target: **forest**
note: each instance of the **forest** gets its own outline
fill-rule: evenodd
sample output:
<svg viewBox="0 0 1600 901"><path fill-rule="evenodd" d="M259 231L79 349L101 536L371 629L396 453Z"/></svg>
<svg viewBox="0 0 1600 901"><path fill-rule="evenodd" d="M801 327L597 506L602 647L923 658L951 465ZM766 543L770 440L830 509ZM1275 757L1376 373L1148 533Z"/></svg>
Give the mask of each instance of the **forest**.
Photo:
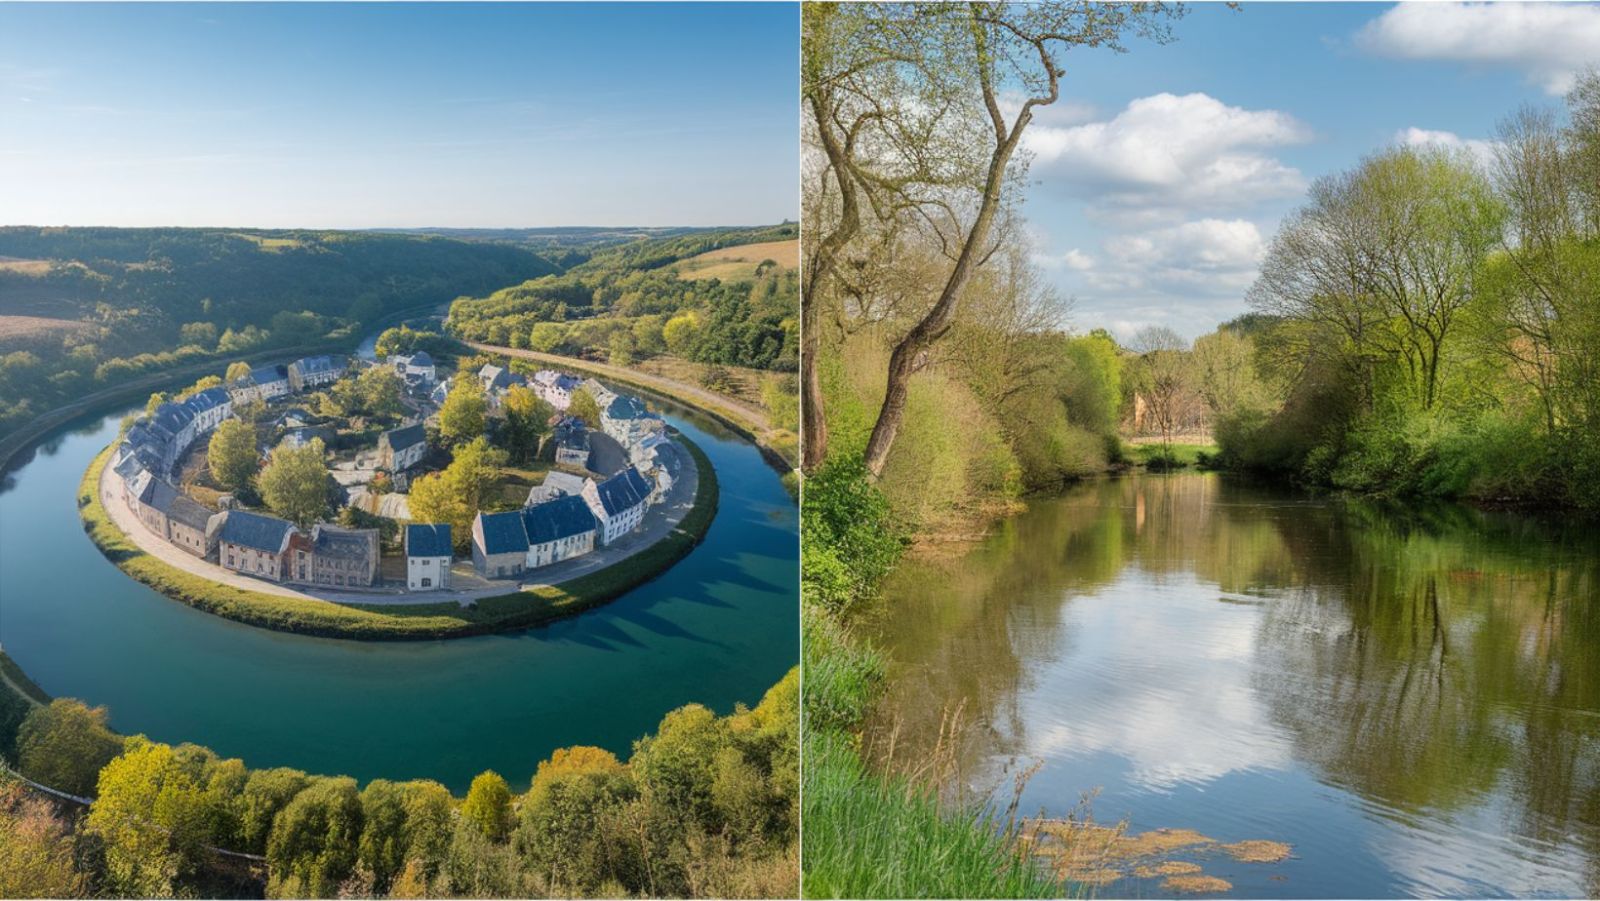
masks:
<svg viewBox="0 0 1600 901"><path fill-rule="evenodd" d="M190 743L173 746L109 730L106 710L68 699L25 698L0 681L0 756L27 779L94 800L85 809L31 789L0 772L0 897L625 897L794 897L798 772L798 671L792 671L755 706L721 717L694 703L666 714L655 733L638 739L626 760L594 746L561 749L518 778L531 780L522 794L492 770L476 776L463 799L433 780L401 782L310 775L290 768L254 769ZM11 679L25 678L1 656Z"/></svg>
<svg viewBox="0 0 1600 901"><path fill-rule="evenodd" d="M338 232L0 227L0 436L51 407L141 374L278 347L304 346L332 336L354 342L363 328L392 313L448 302L463 293L485 291L558 270L554 264L520 247L430 237Z"/></svg>
<svg viewBox="0 0 1600 901"><path fill-rule="evenodd" d="M596 249L584 262L560 274L536 278L475 298L463 298L452 304L447 327L459 337L522 349L600 357L620 366L665 352L698 363L793 372L798 366L798 274L775 263L758 265L750 280L685 279L673 265L710 250L739 245L797 238L799 226L788 224L773 227L709 231L634 241Z"/></svg>
<svg viewBox="0 0 1600 901"><path fill-rule="evenodd" d="M1216 411L1215 428L1223 465L1358 493L1450 498L1545 507L1600 507L1600 231L1600 72L1580 77L1564 110L1528 106L1503 118L1487 154L1406 147L1380 149L1350 170L1320 179L1275 238L1249 299L1255 312L1198 341L1232 346L1234 383L1247 389L1237 401ZM1190 390L1204 390L1209 381L1204 366L1194 366Z"/></svg>

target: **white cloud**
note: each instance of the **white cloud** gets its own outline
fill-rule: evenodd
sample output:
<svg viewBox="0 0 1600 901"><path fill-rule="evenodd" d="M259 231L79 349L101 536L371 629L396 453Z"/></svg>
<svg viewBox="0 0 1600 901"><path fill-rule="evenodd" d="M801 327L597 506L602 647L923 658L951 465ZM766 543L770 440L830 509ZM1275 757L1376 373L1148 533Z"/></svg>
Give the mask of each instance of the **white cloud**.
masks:
<svg viewBox="0 0 1600 901"><path fill-rule="evenodd" d="M1396 140L1404 145L1418 147L1441 147L1451 149L1465 149L1482 165L1488 166L1494 159L1494 142L1480 139L1467 139L1449 131L1424 129L1412 126L1397 133Z"/></svg>
<svg viewBox="0 0 1600 901"><path fill-rule="evenodd" d="M1600 6L1584 3L1402 3L1365 25L1356 36L1357 44L1376 54L1407 59L1449 61L1516 68L1551 94L1563 94L1572 88L1576 74L1588 66L1600 64Z"/></svg>
<svg viewBox="0 0 1600 901"><path fill-rule="evenodd" d="M1266 250L1266 242L1255 223L1240 219L1225 220L1209 218L1149 231L1113 235L1104 241L1104 267L1086 273L1085 284L1099 292L1155 293L1193 297L1237 297L1250 285Z"/></svg>
<svg viewBox="0 0 1600 901"><path fill-rule="evenodd" d="M1134 100L1111 120L1064 126L1040 122L1025 133L1025 142L1034 159L1034 172L1048 183L1057 183L1091 200L1099 213L1248 205L1264 199L1296 195L1306 186L1302 173L1260 150L1307 141L1311 132L1293 117L1277 110L1250 110L1228 105L1202 92L1183 95L1164 93Z"/></svg>
<svg viewBox="0 0 1600 901"><path fill-rule="evenodd" d="M1096 265L1095 258L1077 248L1071 248L1064 253L1057 255L1034 254L1033 259L1036 264L1048 269L1058 269L1064 267L1071 270L1080 271L1092 270Z"/></svg>

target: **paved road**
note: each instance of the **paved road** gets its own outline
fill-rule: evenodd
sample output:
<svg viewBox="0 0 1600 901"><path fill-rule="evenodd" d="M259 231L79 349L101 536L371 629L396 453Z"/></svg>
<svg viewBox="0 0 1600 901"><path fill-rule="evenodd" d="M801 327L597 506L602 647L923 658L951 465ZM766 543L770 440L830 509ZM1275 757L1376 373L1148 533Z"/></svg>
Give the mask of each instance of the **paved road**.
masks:
<svg viewBox="0 0 1600 901"><path fill-rule="evenodd" d="M602 547L587 555L538 569L526 581L482 579L473 570L469 559L456 561L452 569L453 589L411 593L399 588L377 588L370 591L335 591L303 586L290 586L252 578L190 554L150 532L121 501L122 480L108 464L102 471L100 482L101 499L113 522L145 552L179 569L231 587L274 595L349 604L406 605L454 601L465 607L479 598L550 585L558 585L616 563L650 547L673 531L692 508L698 484L698 471L686 450L672 455L674 486L662 503L649 508L640 527L611 546Z"/></svg>

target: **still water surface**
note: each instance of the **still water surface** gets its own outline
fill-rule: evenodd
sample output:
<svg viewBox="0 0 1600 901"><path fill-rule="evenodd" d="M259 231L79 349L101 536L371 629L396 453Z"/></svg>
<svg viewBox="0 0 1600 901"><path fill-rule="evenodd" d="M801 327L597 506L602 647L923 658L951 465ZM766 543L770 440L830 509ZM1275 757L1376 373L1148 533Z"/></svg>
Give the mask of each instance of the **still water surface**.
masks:
<svg viewBox="0 0 1600 901"><path fill-rule="evenodd" d="M937 743L943 717L958 709L967 725L957 746L962 783L1009 801L1011 777L1032 762L1043 761L1022 794L1021 812L1065 816L1092 789L1094 819L1138 830L1192 828L1223 843L1264 838L1293 844L1293 857L1277 864L1244 864L1217 853L1176 854L1229 881L1239 897L1594 896L1600 892L1600 543L1593 528L1448 507L1419 510L1313 499L1207 474L1106 479L1039 502L973 550L954 559L908 563L895 573L875 633L893 660L892 687L869 735L884 749L893 734L897 760L913 759ZM1100 896L1166 896L1157 881L1130 878L1093 890Z"/></svg>
<svg viewBox="0 0 1600 901"><path fill-rule="evenodd" d="M576 744L599 745L622 755L669 710L696 701L725 714L738 702L753 704L797 661L797 512L754 446L683 410L666 418L703 448L719 475L719 512L703 543L662 576L596 611L525 633L431 642L364 643L300 637L239 625L168 600L120 573L85 537L75 506L75 490L88 463L115 436L119 416L110 416L51 439L0 487L0 645L49 693L109 707L112 727L169 742L193 741L257 767L291 766L314 772L369 778L435 778L461 794L476 773L491 768L524 786L538 763L557 748Z"/></svg>

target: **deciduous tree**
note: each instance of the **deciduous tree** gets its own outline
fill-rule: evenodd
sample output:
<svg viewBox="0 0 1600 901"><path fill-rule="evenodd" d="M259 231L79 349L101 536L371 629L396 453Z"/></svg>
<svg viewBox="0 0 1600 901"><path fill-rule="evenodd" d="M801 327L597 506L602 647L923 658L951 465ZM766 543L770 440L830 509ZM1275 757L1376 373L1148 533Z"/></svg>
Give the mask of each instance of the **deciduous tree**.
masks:
<svg viewBox="0 0 1600 901"><path fill-rule="evenodd" d="M302 527L309 527L325 514L329 507L329 474L324 462L325 449L321 439L315 439L301 447L280 446L275 448L258 478L259 489L265 503L276 513Z"/></svg>

